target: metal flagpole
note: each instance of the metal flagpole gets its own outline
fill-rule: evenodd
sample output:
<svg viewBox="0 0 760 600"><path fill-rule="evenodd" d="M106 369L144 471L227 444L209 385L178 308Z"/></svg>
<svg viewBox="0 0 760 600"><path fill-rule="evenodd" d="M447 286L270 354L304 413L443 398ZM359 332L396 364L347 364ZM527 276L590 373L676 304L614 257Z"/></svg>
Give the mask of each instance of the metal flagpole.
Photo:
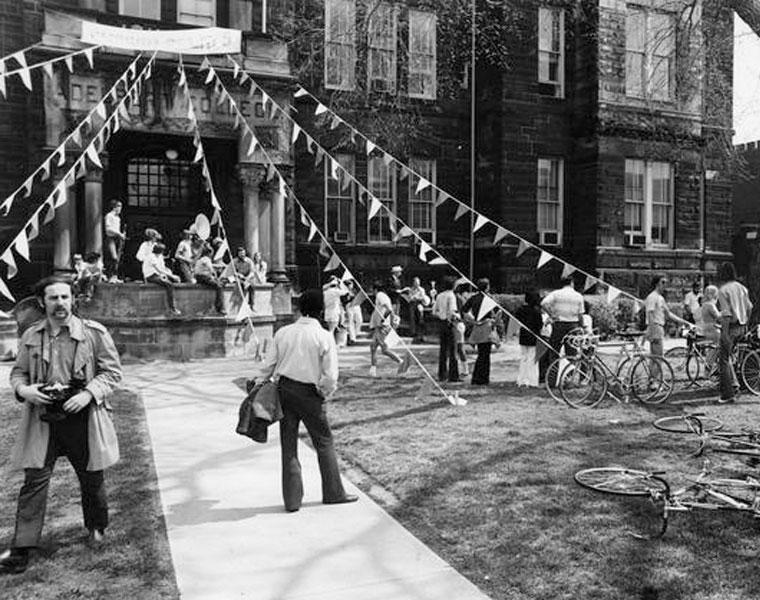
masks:
<svg viewBox="0 0 760 600"><path fill-rule="evenodd" d="M476 142L475 126L476 78L475 72L476 60L475 52L476 32L476 0L472 0L471 9L471 70L470 85L471 89L470 140L470 239L469 266L469 279L473 281L474 272L475 236L474 230L475 224L476 163L476 150L475 146Z"/></svg>

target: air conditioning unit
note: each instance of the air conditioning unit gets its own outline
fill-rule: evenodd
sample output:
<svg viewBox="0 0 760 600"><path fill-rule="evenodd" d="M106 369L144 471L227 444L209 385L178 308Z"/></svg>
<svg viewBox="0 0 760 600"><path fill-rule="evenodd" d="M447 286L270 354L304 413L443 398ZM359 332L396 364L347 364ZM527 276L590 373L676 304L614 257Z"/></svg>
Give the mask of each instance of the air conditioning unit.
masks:
<svg viewBox="0 0 760 600"><path fill-rule="evenodd" d="M370 91L377 92L394 93L394 87L393 82L386 79L376 78L372 78L370 81Z"/></svg>
<svg viewBox="0 0 760 600"><path fill-rule="evenodd" d="M556 246L560 244L560 237L559 232L553 231L539 231L539 245L545 245Z"/></svg>
<svg viewBox="0 0 760 600"><path fill-rule="evenodd" d="M351 237L349 232L339 231L335 231L333 234L333 240L336 242L345 243L350 241Z"/></svg>
<svg viewBox="0 0 760 600"><path fill-rule="evenodd" d="M629 232L625 232L625 246L631 246L642 247L646 245L646 237L643 233Z"/></svg>

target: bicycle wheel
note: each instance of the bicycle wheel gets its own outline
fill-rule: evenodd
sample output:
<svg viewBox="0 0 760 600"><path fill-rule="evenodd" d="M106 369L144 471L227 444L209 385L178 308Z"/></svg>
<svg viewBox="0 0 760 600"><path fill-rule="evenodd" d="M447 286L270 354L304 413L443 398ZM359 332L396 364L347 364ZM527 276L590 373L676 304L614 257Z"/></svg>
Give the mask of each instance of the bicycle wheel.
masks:
<svg viewBox="0 0 760 600"><path fill-rule="evenodd" d="M595 491L611 494L627 496L650 496L654 494L667 494L669 490L665 481L658 477L646 472L617 467L606 467L585 469L575 473L574 478L579 485Z"/></svg>
<svg viewBox="0 0 760 600"><path fill-rule="evenodd" d="M618 380L622 381L626 381L630 376L630 371L632 367L633 362L631 357L627 357L619 363L616 369L615 374Z"/></svg>
<svg viewBox="0 0 760 600"><path fill-rule="evenodd" d="M550 396L558 402L564 404L559 386L561 371L569 363L566 358L562 357L554 360L547 369L545 376L545 386Z"/></svg>
<svg viewBox="0 0 760 600"><path fill-rule="evenodd" d="M687 377L691 385L700 386L705 385L708 381L706 366L703 361L702 357L695 354L688 357L686 363L686 371Z"/></svg>
<svg viewBox="0 0 760 600"><path fill-rule="evenodd" d="M664 357L672 367L676 381L684 381L688 380L687 367L686 369L688 359L691 355L686 347L676 347L670 349L664 353Z"/></svg>
<svg viewBox="0 0 760 600"><path fill-rule="evenodd" d="M632 368L629 382L632 395L641 402L647 404L659 404L665 401L672 393L674 386L674 377L672 367L664 358L657 356L642 356L635 363Z"/></svg>
<svg viewBox="0 0 760 600"><path fill-rule="evenodd" d="M579 360L569 363L562 371L560 375L560 390L563 400L570 406L574 408L593 408L601 402L607 390L608 383L605 375L598 365L592 362Z"/></svg>
<svg viewBox="0 0 760 600"><path fill-rule="evenodd" d="M747 390L755 395L760 396L760 354L755 350L749 350L742 361L740 369L742 381Z"/></svg>
<svg viewBox="0 0 760 600"><path fill-rule="evenodd" d="M709 432L716 431L722 428L723 424L720 420L710 417L690 415L681 415L677 416L663 417L652 422L654 427L660 430L672 433L689 433L700 434L704 432Z"/></svg>

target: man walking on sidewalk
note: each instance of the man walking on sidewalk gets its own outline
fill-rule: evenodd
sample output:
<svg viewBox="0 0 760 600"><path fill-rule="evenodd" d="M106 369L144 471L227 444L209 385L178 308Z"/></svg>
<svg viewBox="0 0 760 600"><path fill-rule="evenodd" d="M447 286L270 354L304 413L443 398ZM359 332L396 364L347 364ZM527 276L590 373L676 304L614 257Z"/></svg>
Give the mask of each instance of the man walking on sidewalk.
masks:
<svg viewBox="0 0 760 600"><path fill-rule="evenodd" d="M299 424L303 421L316 451L321 475L323 504L339 504L357 501L357 496L346 494L342 484L331 432L324 404L337 387L338 375L338 357L334 337L322 327L319 320L324 310L322 290L308 289L300 297L300 317L296 322L277 330L268 357L255 373L258 384L271 377L279 377L278 388L283 415L280 425L280 437L282 457L282 487L285 509L289 512L299 511L303 496L303 484L297 450Z"/></svg>
<svg viewBox="0 0 760 600"><path fill-rule="evenodd" d="M25 471L25 478L19 494L14 537L10 549L0 556L0 572L20 573L27 569L30 550L39 545L44 519L49 483L57 458L65 455L73 467L80 482L85 527L89 530L89 544L100 545L108 522L108 509L103 471L119 459L118 445L107 398L122 376L119 357L111 337L101 324L72 315L72 292L70 284L64 278L48 277L37 284L36 294L46 314L45 318L28 328L20 338L18 355L10 377L16 399L24 406L18 435L10 461Z"/></svg>

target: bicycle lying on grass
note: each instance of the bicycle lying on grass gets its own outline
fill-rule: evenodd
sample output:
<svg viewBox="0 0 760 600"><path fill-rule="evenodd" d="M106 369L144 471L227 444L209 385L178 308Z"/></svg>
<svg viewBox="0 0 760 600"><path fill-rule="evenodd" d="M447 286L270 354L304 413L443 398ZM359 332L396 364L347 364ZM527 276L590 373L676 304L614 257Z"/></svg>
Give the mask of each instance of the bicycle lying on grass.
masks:
<svg viewBox="0 0 760 600"><path fill-rule="evenodd" d="M699 446L692 456L700 456L708 451L742 456L750 459L750 466L756 466L757 461L760 461L760 431L752 430L748 428L737 431L723 431L724 424L718 419L699 413L684 414L686 415L665 417L655 420L653 424L655 428L666 432L684 434L692 434L698 438Z"/></svg>
<svg viewBox="0 0 760 600"><path fill-rule="evenodd" d="M625 340L620 345L621 353L614 367L610 367L598 354L599 337L581 330L572 330L563 341L577 351L575 355L556 359L549 367L546 374L546 387L552 397L561 399L573 408L594 408L608 395L618 402L625 403L632 397L645 404L658 404L664 402L673 391L674 377L672 368L664 358L645 353L641 341L642 333L618 333Z"/></svg>
<svg viewBox="0 0 760 600"><path fill-rule="evenodd" d="M628 469L620 467L587 468L576 473L574 479L579 485L592 490L613 495L649 497L659 513L659 527L653 527L653 534L645 534L628 531L631 535L639 539L654 539L662 537L666 533L670 512L688 512L696 509L711 510L725 510L751 513L755 517L760 517L760 481L750 477L744 479L712 478L706 468L695 478L689 480L687 485L673 491L662 473Z"/></svg>

